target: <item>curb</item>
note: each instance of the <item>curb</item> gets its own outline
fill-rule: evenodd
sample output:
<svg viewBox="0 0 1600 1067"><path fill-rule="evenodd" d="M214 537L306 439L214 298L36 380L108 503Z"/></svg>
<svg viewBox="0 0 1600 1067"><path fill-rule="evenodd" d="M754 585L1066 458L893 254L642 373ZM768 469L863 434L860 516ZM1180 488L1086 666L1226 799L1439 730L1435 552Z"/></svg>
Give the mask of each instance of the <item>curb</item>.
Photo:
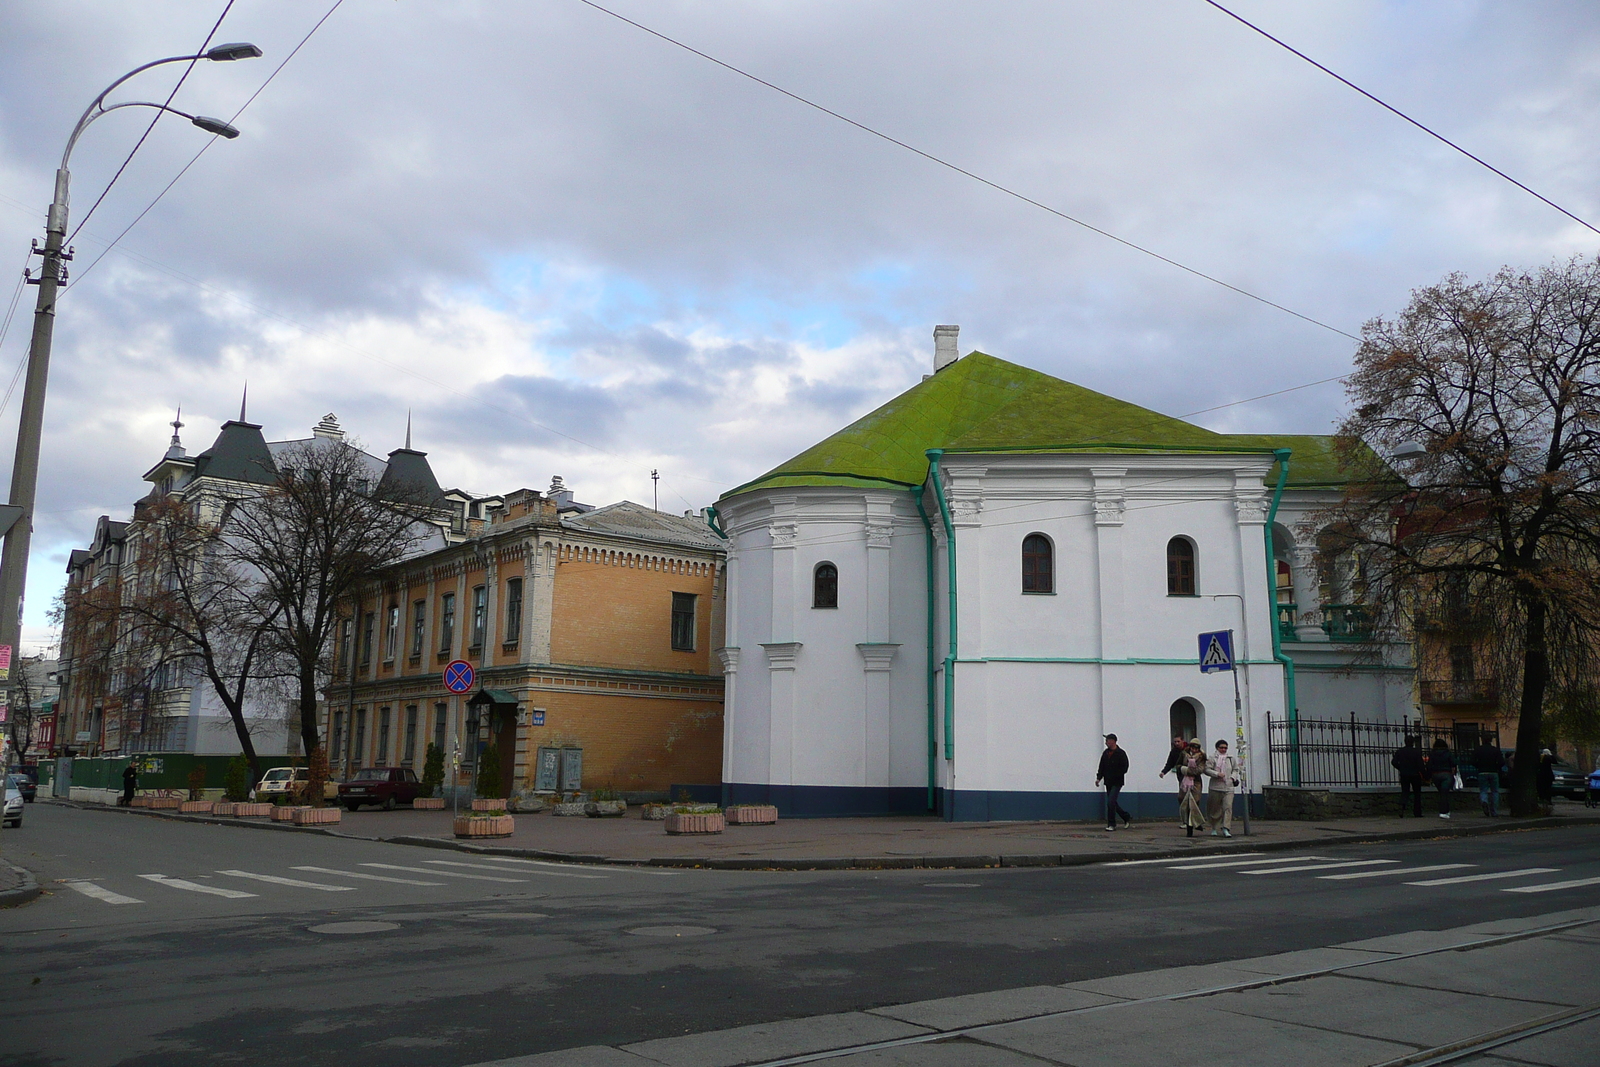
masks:
<svg viewBox="0 0 1600 1067"><path fill-rule="evenodd" d="M798 871L1076 867L1144 860L1216 856L1240 852L1279 852L1333 844L1343 845L1469 837L1579 826L1600 826L1600 816L1540 818L1477 826L1435 826L1428 829L1352 833L1335 839L1256 842L1253 838L1235 837L1231 843L1183 848L1153 847L1122 853L925 856L915 857L826 857L805 859L660 857L647 859L623 858L507 846L476 844L452 839L414 836L369 837L323 828L198 815L184 815L157 810L121 808L49 798L48 802L85 810L97 810L183 822L300 833L310 833L356 841L370 841L461 852L543 860L578 865L640 866L735 871Z"/></svg>
<svg viewBox="0 0 1600 1067"><path fill-rule="evenodd" d="M16 907L29 902L39 897L43 891L31 872L26 869L7 862L5 865L22 875L22 884L14 889L0 891L0 909Z"/></svg>

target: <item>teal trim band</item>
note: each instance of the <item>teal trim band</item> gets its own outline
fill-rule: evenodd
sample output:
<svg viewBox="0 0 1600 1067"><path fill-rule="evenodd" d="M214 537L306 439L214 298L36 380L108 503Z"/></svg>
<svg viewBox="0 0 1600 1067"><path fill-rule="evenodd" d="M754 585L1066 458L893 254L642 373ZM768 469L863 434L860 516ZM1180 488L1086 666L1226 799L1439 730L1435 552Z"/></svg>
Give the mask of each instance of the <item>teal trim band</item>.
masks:
<svg viewBox="0 0 1600 1067"><path fill-rule="evenodd" d="M937 675L935 648L936 636L936 598L934 586L934 540L932 526L924 506L925 485L915 487L912 491L917 510L925 530L926 646L927 762L927 809L931 812L937 809L936 791L938 746L937 741Z"/></svg>
<svg viewBox="0 0 1600 1067"><path fill-rule="evenodd" d="M944 723L945 731L944 756L948 761L955 758L954 726L955 668L958 652L957 614L958 616L956 547L952 520L942 485L940 462L943 452L939 449L930 449L926 453L930 461L929 476L933 484L946 537L946 549L948 596L948 652L944 660Z"/></svg>
<svg viewBox="0 0 1600 1067"><path fill-rule="evenodd" d="M1274 659L1284 667L1285 712L1291 736L1291 785L1300 785L1299 751L1297 741L1298 708L1295 663L1283 650L1280 629L1277 618L1277 580L1276 557L1273 545L1273 529L1288 475L1291 453L1290 449L1281 448L1273 450L1279 466L1279 475L1264 530L1264 539L1270 630Z"/></svg>

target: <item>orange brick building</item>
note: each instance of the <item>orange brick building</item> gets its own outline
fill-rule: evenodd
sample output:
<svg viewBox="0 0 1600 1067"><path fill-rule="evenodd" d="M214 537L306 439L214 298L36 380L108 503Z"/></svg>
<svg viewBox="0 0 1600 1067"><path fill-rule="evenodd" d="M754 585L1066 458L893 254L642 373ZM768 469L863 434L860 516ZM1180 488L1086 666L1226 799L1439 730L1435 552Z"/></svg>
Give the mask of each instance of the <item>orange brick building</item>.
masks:
<svg viewBox="0 0 1600 1067"><path fill-rule="evenodd" d="M675 784L718 784L722 759L723 680L710 652L722 644L724 551L700 515L670 515L626 501L596 509L575 503L558 479L547 494L525 489L505 497L475 498L455 491L442 497L461 512L451 542L390 568L364 589L342 622L324 720L336 774L344 775L361 766L409 766L421 775L428 742L446 752L446 788L458 764L460 785L471 784L479 755L494 741L507 793L607 786L621 793L663 793ZM457 658L473 665L477 676L470 692L454 696L444 686L443 669Z"/></svg>

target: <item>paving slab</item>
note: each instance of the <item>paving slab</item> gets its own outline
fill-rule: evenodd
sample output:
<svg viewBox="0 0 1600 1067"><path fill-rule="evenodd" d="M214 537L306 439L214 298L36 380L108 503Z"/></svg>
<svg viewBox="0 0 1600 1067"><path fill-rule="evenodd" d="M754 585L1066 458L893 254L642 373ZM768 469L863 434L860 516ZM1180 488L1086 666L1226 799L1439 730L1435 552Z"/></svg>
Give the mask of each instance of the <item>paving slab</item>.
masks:
<svg viewBox="0 0 1600 1067"><path fill-rule="evenodd" d="M1600 1019L1595 1019L1496 1048L1490 1055L1504 1064L1519 1067L1593 1067L1600 1058ZM1464 1063L1463 1067L1488 1067L1496 1061L1487 1057L1481 1061L1475 1058Z"/></svg>
<svg viewBox="0 0 1600 1067"><path fill-rule="evenodd" d="M472 1064L467 1067L654 1067L655 1061L642 1058L609 1046L587 1046L564 1050L509 1058Z"/></svg>
<svg viewBox="0 0 1600 1067"><path fill-rule="evenodd" d="M1464 928L1443 931L1420 930L1351 942L1342 943L1336 947L1347 949L1365 950L1400 954L1445 949L1478 941L1489 935Z"/></svg>
<svg viewBox="0 0 1600 1067"><path fill-rule="evenodd" d="M1225 994L1207 1000L1213 1009L1238 1016L1292 1022L1312 1022L1319 1029L1411 1045L1419 1049L1441 1045L1552 1013L1549 1005L1407 985L1402 995L1390 984L1337 975L1268 988ZM1449 961L1438 960L1441 967Z"/></svg>
<svg viewBox="0 0 1600 1067"><path fill-rule="evenodd" d="M853 1012L751 1025L720 1031L654 1040L623 1046L624 1051L673 1067L726 1067L929 1033L927 1028L863 1012Z"/></svg>
<svg viewBox="0 0 1600 1067"><path fill-rule="evenodd" d="M1545 1013L1590 1002L1595 997L1595 973L1600 957L1593 943L1541 937L1534 952L1522 941L1473 949L1464 953L1449 952L1436 955L1383 962L1350 973L1366 981L1450 991L1488 997L1544 1004Z"/></svg>
<svg viewBox="0 0 1600 1067"><path fill-rule="evenodd" d="M1007 1021L1116 1002L1118 998L1079 989L1071 989L1058 986L1034 986L909 1003L871 1010L871 1014L877 1014L936 1030L943 1031Z"/></svg>
<svg viewBox="0 0 1600 1067"><path fill-rule="evenodd" d="M1460 928L1465 932L1488 935L1515 934L1570 922L1591 921L1600 921L1600 907L1586 907L1551 913L1491 921ZM1591 927L1591 931L1600 936L1600 927Z"/></svg>
<svg viewBox="0 0 1600 1067"><path fill-rule="evenodd" d="M1013 1051L968 1038L950 1038L944 1040L859 1053L823 1061L826 1067L841 1065L845 1067L1032 1067L1061 1062Z"/></svg>
<svg viewBox="0 0 1600 1067"><path fill-rule="evenodd" d="M1127 1000L1166 996L1239 984L1263 981L1264 975L1260 972L1244 970L1234 963L1218 963L1153 970L1068 984L1062 988L1100 994Z"/></svg>
<svg viewBox="0 0 1600 1067"><path fill-rule="evenodd" d="M1392 953L1375 950L1361 950L1333 947L1297 951L1234 961L1227 966L1240 970L1274 976L1297 974L1353 964L1364 963L1391 958Z"/></svg>
<svg viewBox="0 0 1600 1067"><path fill-rule="evenodd" d="M1380 1063L1415 1051L1415 1046L1243 1015L1219 1018L1212 999L1156 1003L1056 1019L1018 1022L983 1032L982 1041L1073 1067L1238 1067L1346 1067Z"/></svg>

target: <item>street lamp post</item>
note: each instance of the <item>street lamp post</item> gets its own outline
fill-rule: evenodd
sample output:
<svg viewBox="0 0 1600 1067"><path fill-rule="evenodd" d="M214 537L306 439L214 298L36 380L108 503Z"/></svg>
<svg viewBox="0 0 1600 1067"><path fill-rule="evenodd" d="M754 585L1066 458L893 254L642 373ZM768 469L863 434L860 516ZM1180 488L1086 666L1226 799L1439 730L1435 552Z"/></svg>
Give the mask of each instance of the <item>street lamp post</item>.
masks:
<svg viewBox="0 0 1600 1067"><path fill-rule="evenodd" d="M72 250L64 247L67 227L70 177L67 165L78 138L93 121L114 110L133 106L152 107L180 115L205 131L231 139L238 136L238 131L222 120L189 114L161 104L133 102L104 106L106 95L137 74L163 64L198 60L225 61L260 57L262 51L251 43L222 44L197 55L169 57L141 65L119 78L98 95L81 116L69 137L55 180L54 195L48 212L44 247L34 241L34 253L43 257L38 275L27 280L39 287L32 333L8 505L0 510L0 527L6 536L0 558L0 689L9 679L10 659L19 652L22 611L31 538L43 414L58 292L66 277L65 263L72 259Z"/></svg>

